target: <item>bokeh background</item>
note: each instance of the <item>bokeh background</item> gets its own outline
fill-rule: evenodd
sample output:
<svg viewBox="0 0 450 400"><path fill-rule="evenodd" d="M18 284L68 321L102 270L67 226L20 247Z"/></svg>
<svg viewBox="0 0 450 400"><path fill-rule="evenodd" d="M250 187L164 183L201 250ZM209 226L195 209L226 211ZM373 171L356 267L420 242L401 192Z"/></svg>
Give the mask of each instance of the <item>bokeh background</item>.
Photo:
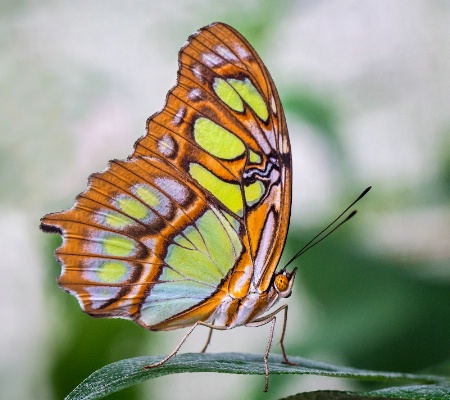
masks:
<svg viewBox="0 0 450 400"><path fill-rule="evenodd" d="M40 216L72 206L75 195L84 190L89 173L104 169L109 159L127 157L135 140L145 133L145 120L163 106L166 93L175 83L178 50L193 31L216 20L236 27L258 51L276 82L285 109L293 147L294 171L293 211L289 236L283 259L287 259L343 209L368 185L374 185L369 195L357 206L360 212L355 219L294 263L300 268L291 299L286 344L288 353L355 367L400 371L449 368L450 348L450 2L444 0L200 1L59 1L3 0L0 4L0 156L1 204L0 317L0 398L11 399L61 399L94 370L110 362L132 356L169 353L185 332L148 332L126 320L94 320L81 312L75 299L59 289L55 281L60 270L52 255L60 238L38 231ZM195 399L262 398L263 377L210 374L185 374L159 378L109 397L113 399L174 398ZM214 333L210 352L243 351L263 354L268 336L268 327ZM359 389L355 382L309 377L270 377L270 398L276 398L302 391L328 388ZM181 351L199 351L206 337L206 330L198 329Z"/></svg>

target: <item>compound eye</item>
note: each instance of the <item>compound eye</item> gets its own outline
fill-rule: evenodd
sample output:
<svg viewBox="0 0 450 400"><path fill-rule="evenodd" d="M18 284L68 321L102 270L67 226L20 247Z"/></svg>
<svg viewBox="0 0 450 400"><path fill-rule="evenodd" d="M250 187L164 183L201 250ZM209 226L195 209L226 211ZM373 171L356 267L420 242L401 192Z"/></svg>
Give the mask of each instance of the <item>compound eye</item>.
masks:
<svg viewBox="0 0 450 400"><path fill-rule="evenodd" d="M276 289L279 293L283 293L284 292L288 289L289 285L289 280L285 275L281 274L280 274L275 277L274 285Z"/></svg>

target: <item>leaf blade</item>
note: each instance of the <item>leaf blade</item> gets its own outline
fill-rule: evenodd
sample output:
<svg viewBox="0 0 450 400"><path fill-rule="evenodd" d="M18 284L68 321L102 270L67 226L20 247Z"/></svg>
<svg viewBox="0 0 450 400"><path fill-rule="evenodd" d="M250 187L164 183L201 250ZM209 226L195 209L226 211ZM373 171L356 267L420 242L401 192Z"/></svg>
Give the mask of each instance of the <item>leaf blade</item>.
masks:
<svg viewBox="0 0 450 400"><path fill-rule="evenodd" d="M153 356L139 357L122 360L105 366L93 373L82 382L67 396L65 400L87 400L98 399L148 379L176 373L193 372L209 372L260 375L264 375L264 363L261 355L241 353L220 353L214 354L192 353L178 355L159 367L145 370L145 366L150 365L161 360L164 356ZM445 381L445 377L430 375L420 375L405 373L383 372L357 369L339 366L298 357L289 357L290 360L299 364L294 366L285 364L281 355L269 355L269 368L270 374L303 374L390 382L397 381L420 383L437 384Z"/></svg>

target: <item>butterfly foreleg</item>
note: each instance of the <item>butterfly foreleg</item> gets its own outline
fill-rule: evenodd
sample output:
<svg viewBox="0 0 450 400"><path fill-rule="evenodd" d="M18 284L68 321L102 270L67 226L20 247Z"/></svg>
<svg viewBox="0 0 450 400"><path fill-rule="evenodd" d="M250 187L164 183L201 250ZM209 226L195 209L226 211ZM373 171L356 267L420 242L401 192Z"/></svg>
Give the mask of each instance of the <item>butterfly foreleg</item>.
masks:
<svg viewBox="0 0 450 400"><path fill-rule="evenodd" d="M246 324L246 326L250 326L254 327L261 326L270 322L275 319L277 314L281 311L284 311L284 314L282 330L280 341L280 345L282 352L283 358L283 362L290 365L297 365L297 364L289 361L287 357L284 345L284 340L287 324L287 317L288 305L284 305L279 308L271 313L263 317L256 319L251 322Z"/></svg>
<svg viewBox="0 0 450 400"><path fill-rule="evenodd" d="M282 332L280 342L283 358L283 362L290 365L297 365L297 364L290 362L287 357L284 346L284 339L287 323L287 314L288 306L284 305L279 308L271 313L263 317L254 320L246 324L245 326L252 327L258 327L267 324L271 322L271 326L269 335L269 339L266 347L266 351L264 355L265 370L266 380L265 387L264 391L267 392L268 388L268 379L269 375L268 362L268 357L272 343L276 321L276 316L280 311L284 311L284 314Z"/></svg>
<svg viewBox="0 0 450 400"><path fill-rule="evenodd" d="M245 325L249 327L258 327L266 324L272 322L270 330L269 339L267 344L265 353L263 359L264 359L265 375L265 385L264 392L268 391L269 368L268 365L268 357L272 343L273 338L276 319L275 314L267 318L259 319L253 321Z"/></svg>

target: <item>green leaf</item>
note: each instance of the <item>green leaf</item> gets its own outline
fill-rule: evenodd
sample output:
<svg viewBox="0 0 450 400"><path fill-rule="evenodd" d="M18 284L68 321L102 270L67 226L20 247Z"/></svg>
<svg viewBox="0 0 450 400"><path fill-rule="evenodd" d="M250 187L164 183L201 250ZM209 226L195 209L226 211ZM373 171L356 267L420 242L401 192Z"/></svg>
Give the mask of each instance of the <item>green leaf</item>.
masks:
<svg viewBox="0 0 450 400"><path fill-rule="evenodd" d="M379 390L369 393L373 395L383 396L383 398L395 398L410 399L433 400L450 400L450 387L449 382L445 383L441 383L440 385L414 385L401 387L397 387Z"/></svg>
<svg viewBox="0 0 450 400"><path fill-rule="evenodd" d="M282 399L283 400L374 400L397 399L410 400L408 399L418 400L450 400L450 386L446 385L411 385L413 386L396 387L361 393L337 391L318 391L301 393Z"/></svg>
<svg viewBox="0 0 450 400"><path fill-rule="evenodd" d="M363 394L354 393L350 392L336 391L331 391L326 390L322 391L318 391L301 393L281 399L282 400L382 400L387 399L384 397L370 397Z"/></svg>
<svg viewBox="0 0 450 400"><path fill-rule="evenodd" d="M148 379L171 374L187 372L211 372L258 375L264 375L264 364L262 355L257 355L242 353L227 353L213 354L189 353L175 356L164 364L156 368L145 370L144 367L160 361L164 356L156 356L138 357L119 361L105 366L93 373L79 385L67 396L66 400L80 400L97 399ZM269 355L269 368L270 374L302 374L341 377L377 381L393 382L398 381L419 383L438 384L445 381L444 377L429 375L420 375L404 373L383 372L354 369L306 359L298 357L289 357L289 360L298 364L294 366L285 364L281 355Z"/></svg>

